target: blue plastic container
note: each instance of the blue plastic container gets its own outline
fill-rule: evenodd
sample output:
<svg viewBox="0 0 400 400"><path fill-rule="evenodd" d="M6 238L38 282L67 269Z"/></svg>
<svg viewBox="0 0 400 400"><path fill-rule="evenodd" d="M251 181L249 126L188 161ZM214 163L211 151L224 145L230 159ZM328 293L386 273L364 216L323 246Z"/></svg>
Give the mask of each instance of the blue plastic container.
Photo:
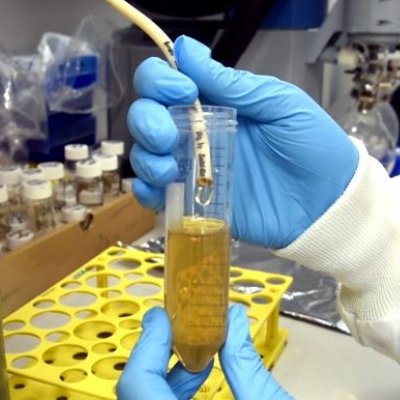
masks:
<svg viewBox="0 0 400 400"><path fill-rule="evenodd" d="M262 26L262 29L291 29L300 30L320 27L325 18L327 10L327 0L277 0L274 6Z"/></svg>

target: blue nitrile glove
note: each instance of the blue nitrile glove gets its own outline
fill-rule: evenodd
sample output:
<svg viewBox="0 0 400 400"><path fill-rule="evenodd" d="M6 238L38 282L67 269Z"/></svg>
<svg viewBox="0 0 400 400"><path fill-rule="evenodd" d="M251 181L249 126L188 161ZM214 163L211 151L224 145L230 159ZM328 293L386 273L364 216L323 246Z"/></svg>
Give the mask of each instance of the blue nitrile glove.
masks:
<svg viewBox="0 0 400 400"><path fill-rule="evenodd" d="M177 143L177 130L165 106L193 103L199 94L203 104L214 104L237 108L239 121L234 164L233 205L233 236L241 240L275 249L285 247L300 235L330 207L343 192L354 174L358 160L357 150L343 131L310 97L297 87L272 77L256 75L246 72L224 67L210 58L210 49L194 40L181 35L175 43L174 50L181 73L177 72L160 59L151 58L143 62L136 71L134 82L138 94L143 97L133 104L128 115L128 125L137 142L131 151L131 164L138 177L133 184L133 191L141 203L146 206L161 209L164 203L164 187L177 176L177 166L171 154Z"/></svg>
<svg viewBox="0 0 400 400"><path fill-rule="evenodd" d="M261 358L254 348L249 333L249 324L245 309L242 305L235 305L229 309L228 318L228 331L226 341L219 353L221 365L229 385L236 400L250 400L257 399L280 400L287 400L292 399L275 380L263 364Z"/></svg>
<svg viewBox="0 0 400 400"><path fill-rule="evenodd" d="M212 363L203 371L199 373L191 373L185 370L181 364L177 363L167 375L167 369L172 350L172 334L169 320L165 311L159 307L155 307L147 312L142 320L143 331L126 365L117 385L117 400L165 400L190 399L197 391L207 378L212 368Z"/></svg>

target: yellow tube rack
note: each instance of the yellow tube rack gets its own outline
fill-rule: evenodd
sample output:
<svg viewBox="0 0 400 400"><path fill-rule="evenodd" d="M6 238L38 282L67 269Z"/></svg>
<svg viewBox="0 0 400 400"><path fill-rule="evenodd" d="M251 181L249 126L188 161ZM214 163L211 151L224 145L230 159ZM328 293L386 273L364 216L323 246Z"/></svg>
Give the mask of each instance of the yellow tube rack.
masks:
<svg viewBox="0 0 400 400"><path fill-rule="evenodd" d="M8 371L12 376L10 382L12 400L112 400L116 398L115 387L130 352L141 332L141 320L145 312L153 306L163 304L163 255L115 247L111 247L5 319L4 328ZM292 277L232 267L230 273L230 303L244 303L248 312L251 336L266 366L271 368L279 357L287 340L288 331L279 327L279 309L282 296L292 282ZM193 399L199 400L212 399L220 400L233 398L224 379L217 359L210 376ZM172 357L170 367L177 361Z"/></svg>

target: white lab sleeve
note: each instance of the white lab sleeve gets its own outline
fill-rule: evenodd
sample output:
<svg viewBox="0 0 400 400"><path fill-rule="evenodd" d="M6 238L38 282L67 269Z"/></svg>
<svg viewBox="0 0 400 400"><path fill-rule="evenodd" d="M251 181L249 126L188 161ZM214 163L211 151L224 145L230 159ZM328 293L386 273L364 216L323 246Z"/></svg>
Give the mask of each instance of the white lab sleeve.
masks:
<svg viewBox="0 0 400 400"><path fill-rule="evenodd" d="M380 163L368 155L364 146L356 139L352 139L359 151L359 162L354 176L342 196L305 232L297 239L285 248L275 251L276 255L293 260L312 269L324 272L336 278L340 285L338 296L338 308L340 313L356 340L365 346L369 346L386 355L400 362L400 178L390 178Z"/></svg>

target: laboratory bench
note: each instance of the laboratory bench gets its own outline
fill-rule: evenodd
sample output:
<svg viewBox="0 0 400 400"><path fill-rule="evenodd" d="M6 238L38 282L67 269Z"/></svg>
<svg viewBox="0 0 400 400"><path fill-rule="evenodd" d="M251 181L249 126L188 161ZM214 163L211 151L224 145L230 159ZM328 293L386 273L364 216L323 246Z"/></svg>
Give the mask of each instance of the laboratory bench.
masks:
<svg viewBox="0 0 400 400"><path fill-rule="evenodd" d="M289 329L289 336L287 344L279 359L273 367L272 374L283 387L298 400L398 400L400 396L400 366L394 361L371 349L361 346L350 336L340 332L320 326L287 317L280 316L280 326ZM134 246L145 243L150 239L158 238L164 234L164 216L160 214L156 217L155 228L133 242Z"/></svg>

